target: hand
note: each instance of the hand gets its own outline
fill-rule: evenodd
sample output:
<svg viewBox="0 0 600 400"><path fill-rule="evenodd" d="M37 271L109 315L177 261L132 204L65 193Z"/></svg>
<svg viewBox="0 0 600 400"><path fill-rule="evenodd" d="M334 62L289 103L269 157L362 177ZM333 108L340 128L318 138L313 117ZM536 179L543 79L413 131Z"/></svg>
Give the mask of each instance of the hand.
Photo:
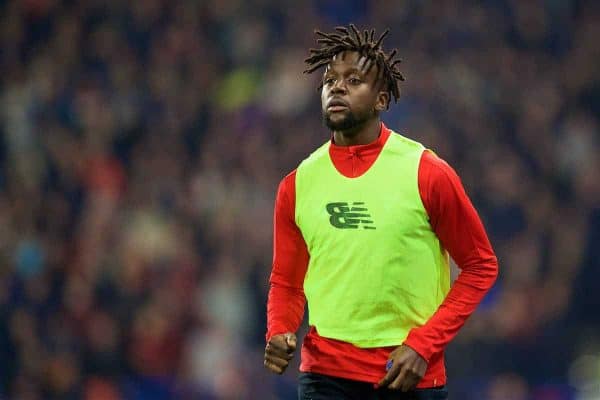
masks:
<svg viewBox="0 0 600 400"><path fill-rule="evenodd" d="M414 388L419 381L423 378L427 368L427 362L415 351L407 345L401 345L391 353L388 360L388 365L391 361L391 367L383 379L378 383L377 387L386 388L393 390L400 390L404 392L408 391Z"/></svg>
<svg viewBox="0 0 600 400"><path fill-rule="evenodd" d="M274 335L266 345L264 359L264 366L271 371L278 374L282 374L286 369L290 361L293 357L293 354L296 348L297 340L295 333L286 333L284 334Z"/></svg>

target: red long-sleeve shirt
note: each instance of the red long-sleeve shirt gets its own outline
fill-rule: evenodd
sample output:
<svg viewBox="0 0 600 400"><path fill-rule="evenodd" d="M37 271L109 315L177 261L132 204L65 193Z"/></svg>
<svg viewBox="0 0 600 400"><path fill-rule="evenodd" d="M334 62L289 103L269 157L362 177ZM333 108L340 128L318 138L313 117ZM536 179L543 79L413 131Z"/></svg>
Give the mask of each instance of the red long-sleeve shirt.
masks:
<svg viewBox="0 0 600 400"><path fill-rule="evenodd" d="M421 158L418 171L418 189L432 228L461 271L442 304L424 326L412 328L404 342L420 354L428 363L426 374L417 387L423 388L445 385L446 377L443 352L446 346L453 338L493 284L497 275L497 261L480 219L466 194L458 176L448 164L429 151L425 151ZM267 339L276 334L297 331L303 318L305 302L303 283L309 260L309 254L301 233L295 222L295 170L281 181L276 198L274 217L274 252L267 311L268 322ZM311 326L302 346L300 370L361 381L376 383L385 376L385 364L393 347L363 349L347 343L319 336L315 328ZM377 158L390 134L383 123L381 133L376 141L367 145L338 146L331 142L329 153L335 167L342 174L348 177L357 177L365 173Z"/></svg>

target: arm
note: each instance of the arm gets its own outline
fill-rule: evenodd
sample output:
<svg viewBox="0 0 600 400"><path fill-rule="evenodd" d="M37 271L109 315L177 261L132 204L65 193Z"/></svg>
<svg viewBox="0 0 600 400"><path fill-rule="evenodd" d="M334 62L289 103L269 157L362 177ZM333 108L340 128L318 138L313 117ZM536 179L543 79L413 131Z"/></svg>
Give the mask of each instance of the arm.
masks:
<svg viewBox="0 0 600 400"><path fill-rule="evenodd" d="M494 283L498 273L497 260L480 219L467 195L457 174L448 164L427 150L422 157L419 172L419 189L433 229L443 245L460 268L461 272L442 304L425 325L412 329L404 343L412 348L428 362L432 354L442 351L454 337Z"/></svg>
<svg viewBox="0 0 600 400"><path fill-rule="evenodd" d="M498 272L497 261L479 217L468 197L457 174L449 165L429 151L424 151L419 168L419 191L430 220L431 226L441 243L462 270L448 294L438 309L425 325L412 329L403 344L393 351L389 357L389 371L379 384L394 389L409 390L416 385L426 372L427 365L432 355L441 352L454 337L494 283Z"/></svg>
<svg viewBox="0 0 600 400"><path fill-rule="evenodd" d="M274 242L273 265L270 280L270 287L267 306L267 346L265 350L265 366L274 372L281 373L285 370L296 346L295 334L301 323L304 314L305 298L303 290L303 283L308 264L309 257L306 245L300 231L295 222L295 172L291 172L280 184L275 204L274 219Z"/></svg>

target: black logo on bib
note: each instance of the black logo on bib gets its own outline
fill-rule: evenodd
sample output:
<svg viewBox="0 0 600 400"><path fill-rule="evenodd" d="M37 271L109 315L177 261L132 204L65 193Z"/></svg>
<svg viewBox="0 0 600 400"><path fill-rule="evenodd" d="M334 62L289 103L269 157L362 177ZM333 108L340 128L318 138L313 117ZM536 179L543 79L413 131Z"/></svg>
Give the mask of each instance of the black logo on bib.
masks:
<svg viewBox="0 0 600 400"><path fill-rule="evenodd" d="M366 207L364 207L365 202L353 202L351 206L346 202L334 202L326 204L326 209L330 216L330 222L333 227L341 229L358 229L360 225L365 229L377 229L372 225L373 221Z"/></svg>

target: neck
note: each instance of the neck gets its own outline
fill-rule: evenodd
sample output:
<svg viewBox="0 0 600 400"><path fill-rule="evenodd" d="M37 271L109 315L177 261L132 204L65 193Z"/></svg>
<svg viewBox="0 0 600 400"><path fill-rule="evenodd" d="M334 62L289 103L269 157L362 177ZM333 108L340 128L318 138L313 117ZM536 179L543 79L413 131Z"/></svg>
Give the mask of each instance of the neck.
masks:
<svg viewBox="0 0 600 400"><path fill-rule="evenodd" d="M359 125L347 130L333 131L333 139L335 144L339 146L347 146L362 145L372 143L378 138L381 128L381 123L379 118L372 118Z"/></svg>

